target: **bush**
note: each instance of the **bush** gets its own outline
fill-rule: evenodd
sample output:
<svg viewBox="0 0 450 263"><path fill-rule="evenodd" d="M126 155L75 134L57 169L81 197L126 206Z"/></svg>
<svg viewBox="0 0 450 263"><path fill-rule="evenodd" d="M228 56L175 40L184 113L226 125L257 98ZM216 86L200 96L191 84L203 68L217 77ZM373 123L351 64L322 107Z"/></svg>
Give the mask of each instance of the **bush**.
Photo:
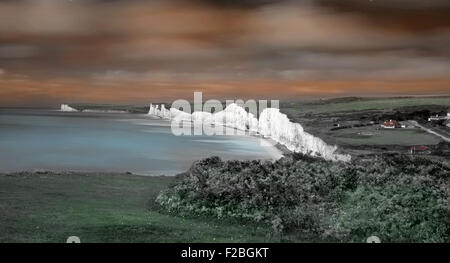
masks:
<svg viewBox="0 0 450 263"><path fill-rule="evenodd" d="M442 164L419 158L412 158L408 156L387 156L368 161L355 161L351 163L342 163L330 162L315 158L294 154L274 162L246 161L233 161L223 162L216 156L195 163L176 185L160 193L156 201L166 211L180 215L206 215L221 218L237 218L271 225L273 230L278 233L298 230L317 237L341 241L364 241L368 236L375 235L388 242L438 242L446 240L449 227L448 206L450 168Z"/></svg>

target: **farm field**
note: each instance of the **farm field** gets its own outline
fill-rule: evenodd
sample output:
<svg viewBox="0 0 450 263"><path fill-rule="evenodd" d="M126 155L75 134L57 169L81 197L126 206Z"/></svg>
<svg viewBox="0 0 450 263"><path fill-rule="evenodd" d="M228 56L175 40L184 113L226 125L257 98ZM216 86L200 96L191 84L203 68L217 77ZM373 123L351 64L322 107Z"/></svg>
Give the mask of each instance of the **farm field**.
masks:
<svg viewBox="0 0 450 263"><path fill-rule="evenodd" d="M330 113L354 111L380 110L387 111L403 107L429 105L446 105L450 107L450 97L446 96L442 97L425 97L411 98L407 97L403 98L350 98L332 99L323 101L309 102L289 102L283 103L281 107L284 112L293 114L294 113Z"/></svg>
<svg viewBox="0 0 450 263"><path fill-rule="evenodd" d="M408 146L419 145L433 146L442 142L442 138L416 128L388 130L380 129L380 124L386 120L391 119L400 121L413 120L423 123L427 122L428 117L439 112L448 112L450 108L450 96L440 97L415 97L393 98L360 98L354 97L312 101L288 102L281 103L281 111L286 114L292 121L300 123L306 131L322 139L327 143L338 146L341 151L357 155L387 152L405 152ZM348 127L343 129L332 129L338 126ZM355 147L361 151L355 152ZM368 124L373 121L373 125ZM383 150L379 151L381 146Z"/></svg>
<svg viewBox="0 0 450 263"><path fill-rule="evenodd" d="M366 127L346 129L333 131L337 143L343 145L403 145L407 146L420 145L433 145L438 144L441 140L437 137L429 134L417 129L379 129L372 126Z"/></svg>

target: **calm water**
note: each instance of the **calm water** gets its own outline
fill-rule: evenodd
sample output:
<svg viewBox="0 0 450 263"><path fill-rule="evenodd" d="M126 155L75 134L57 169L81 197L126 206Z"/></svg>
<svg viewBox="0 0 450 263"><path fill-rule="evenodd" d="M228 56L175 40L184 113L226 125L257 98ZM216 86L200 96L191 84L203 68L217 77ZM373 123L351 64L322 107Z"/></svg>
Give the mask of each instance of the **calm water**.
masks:
<svg viewBox="0 0 450 263"><path fill-rule="evenodd" d="M43 169L48 170L57 170L119 172L131 171L135 173L160 175L161 174L172 175L188 169L193 161L206 157L217 155L225 159L272 159L277 153L270 147L263 147L259 138L244 136L176 136L172 135L169 122L152 119L145 115L126 114L88 113L68 113L46 110L22 110L0 109L0 172L4 172Z"/></svg>

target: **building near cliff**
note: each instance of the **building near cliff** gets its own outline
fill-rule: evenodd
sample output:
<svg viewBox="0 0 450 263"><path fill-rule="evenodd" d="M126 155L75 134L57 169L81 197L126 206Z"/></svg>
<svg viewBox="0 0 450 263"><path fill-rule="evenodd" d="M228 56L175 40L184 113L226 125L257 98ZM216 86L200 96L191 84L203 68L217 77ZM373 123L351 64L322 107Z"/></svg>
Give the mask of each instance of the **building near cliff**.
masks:
<svg viewBox="0 0 450 263"><path fill-rule="evenodd" d="M448 114L447 112L447 116L443 115L439 115L437 114L429 117L428 120L429 121L437 121L446 120L448 117L449 112Z"/></svg>
<svg viewBox="0 0 450 263"><path fill-rule="evenodd" d="M385 122L381 124L381 127L387 129L391 129L400 128L402 127L398 121L394 120L386 120Z"/></svg>
<svg viewBox="0 0 450 263"><path fill-rule="evenodd" d="M421 154L430 154L431 152L430 148L426 146L412 146L410 149L410 154L414 155Z"/></svg>

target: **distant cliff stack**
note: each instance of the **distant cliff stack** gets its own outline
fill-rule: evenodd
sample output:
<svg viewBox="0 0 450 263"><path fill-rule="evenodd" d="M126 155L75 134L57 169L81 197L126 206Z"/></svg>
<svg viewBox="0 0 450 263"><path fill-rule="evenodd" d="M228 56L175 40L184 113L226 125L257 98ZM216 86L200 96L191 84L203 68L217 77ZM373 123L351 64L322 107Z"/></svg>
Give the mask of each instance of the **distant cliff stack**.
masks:
<svg viewBox="0 0 450 263"><path fill-rule="evenodd" d="M61 104L60 111L65 112L78 112L78 110L69 106L70 105L65 104Z"/></svg>

